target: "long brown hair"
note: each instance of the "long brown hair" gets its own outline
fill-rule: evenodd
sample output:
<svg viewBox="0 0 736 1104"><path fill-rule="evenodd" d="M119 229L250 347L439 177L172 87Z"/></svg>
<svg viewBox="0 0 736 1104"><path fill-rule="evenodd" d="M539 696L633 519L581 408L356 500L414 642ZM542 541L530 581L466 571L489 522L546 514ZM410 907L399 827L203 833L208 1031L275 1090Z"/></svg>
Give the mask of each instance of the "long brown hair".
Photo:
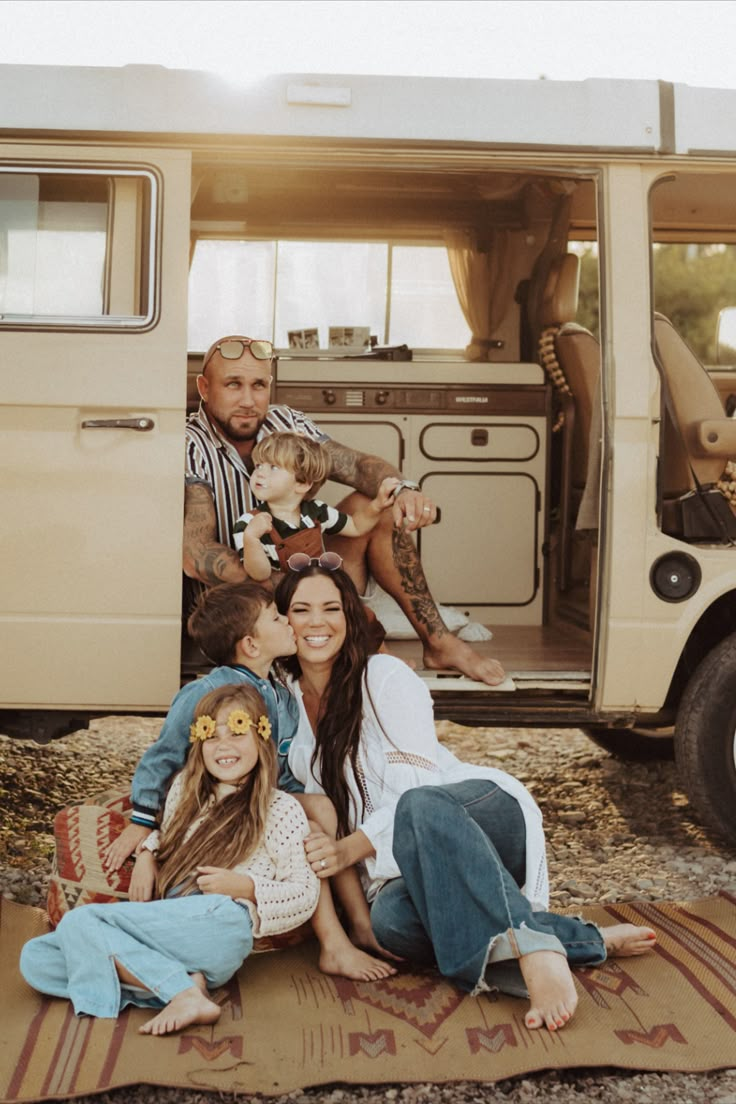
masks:
<svg viewBox="0 0 736 1104"><path fill-rule="evenodd" d="M290 571L284 574L275 592L275 601L280 612L287 615L299 585L304 578L322 574L334 582L341 598L346 624L346 637L343 647L335 658L329 682L322 699L315 735L315 748L311 762L312 771L319 762L321 785L334 804L337 814L339 835L350 833L351 795L345 779L345 765L349 762L356 777L363 711L363 684L369 650L368 624L362 601L351 579L343 570L327 571L312 563L305 571L297 573ZM298 659L295 655L279 660L279 665L296 679L302 674Z"/></svg>
<svg viewBox="0 0 736 1104"><path fill-rule="evenodd" d="M244 784L220 801L216 800L218 782L207 770L204 763L202 740L194 741L182 774L182 796L171 820L163 831L158 856L157 893L163 897L176 886L178 895L196 892L196 867L206 865L232 868L253 852L263 837L276 779L276 750L272 739L256 735L254 727L254 737L258 752L258 759ZM223 685L207 694L198 702L193 719L206 715L214 718L225 705L248 712L255 726L261 716L267 716L267 708L260 693L249 683ZM201 814L205 814L202 823L187 837L187 831Z"/></svg>

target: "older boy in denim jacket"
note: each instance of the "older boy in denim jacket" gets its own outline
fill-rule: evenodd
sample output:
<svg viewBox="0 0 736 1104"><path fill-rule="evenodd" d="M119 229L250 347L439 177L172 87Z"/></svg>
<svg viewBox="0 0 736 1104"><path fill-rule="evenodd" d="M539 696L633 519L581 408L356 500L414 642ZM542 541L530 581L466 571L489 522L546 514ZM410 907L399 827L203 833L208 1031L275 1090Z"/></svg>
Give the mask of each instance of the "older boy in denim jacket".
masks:
<svg viewBox="0 0 736 1104"><path fill-rule="evenodd" d="M278 788L293 793L303 793L303 787L293 776L288 766L288 751L297 728L299 715L297 700L269 673L274 659L296 652L294 634L285 617L278 612L268 591L255 581L219 585L204 592L189 620L189 632L203 652L219 665L205 676L186 685L175 696L158 738L143 754L133 777L131 823L109 847L104 861L108 869L117 871L157 823L170 779L183 767L189 750L190 732L195 706L204 694L224 684L248 682L257 688L266 703L279 762Z"/></svg>

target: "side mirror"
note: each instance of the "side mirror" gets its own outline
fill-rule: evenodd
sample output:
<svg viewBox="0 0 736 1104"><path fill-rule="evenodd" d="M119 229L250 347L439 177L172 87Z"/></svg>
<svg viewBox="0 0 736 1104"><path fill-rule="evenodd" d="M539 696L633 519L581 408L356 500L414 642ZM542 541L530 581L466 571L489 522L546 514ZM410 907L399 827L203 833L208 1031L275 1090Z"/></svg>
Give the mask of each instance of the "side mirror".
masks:
<svg viewBox="0 0 736 1104"><path fill-rule="evenodd" d="M717 361L718 365L736 365L736 307L726 307L719 312L716 337Z"/></svg>

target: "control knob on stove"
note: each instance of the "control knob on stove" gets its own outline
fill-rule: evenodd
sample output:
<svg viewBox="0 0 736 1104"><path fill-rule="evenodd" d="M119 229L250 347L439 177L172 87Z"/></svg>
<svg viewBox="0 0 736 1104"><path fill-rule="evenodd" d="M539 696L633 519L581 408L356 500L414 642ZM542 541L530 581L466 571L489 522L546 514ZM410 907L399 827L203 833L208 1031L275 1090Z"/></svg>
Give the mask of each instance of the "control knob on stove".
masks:
<svg viewBox="0 0 736 1104"><path fill-rule="evenodd" d="M381 406L386 404L390 396L390 392L387 390L382 390L377 392L375 396L375 400L376 404Z"/></svg>
<svg viewBox="0 0 736 1104"><path fill-rule="evenodd" d="M337 402L337 397L335 391L331 389L323 389L322 393L323 399L326 405L333 405Z"/></svg>

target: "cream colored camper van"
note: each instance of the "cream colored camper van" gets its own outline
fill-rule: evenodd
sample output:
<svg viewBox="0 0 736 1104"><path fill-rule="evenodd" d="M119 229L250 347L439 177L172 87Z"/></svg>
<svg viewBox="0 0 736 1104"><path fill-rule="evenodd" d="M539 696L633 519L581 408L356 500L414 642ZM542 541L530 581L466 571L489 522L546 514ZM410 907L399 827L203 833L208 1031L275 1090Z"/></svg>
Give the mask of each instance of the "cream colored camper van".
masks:
<svg viewBox="0 0 736 1104"><path fill-rule="evenodd" d="M736 339L728 342L736 296L736 93L649 82L535 82L284 76L239 89L205 74L141 67L98 69L0 67L0 369L2 373L2 572L0 579L2 731L49 736L100 712L163 712L180 684L184 423L203 349L223 332L272 338L279 347L275 397L308 413L336 439L390 459L440 505L440 522L418 536L425 571L436 597L460 620L492 626L493 641L476 644L500 658L511 678L495 692L452 674L428 678L439 715L466 723L581 727L615 753L638 757L675 749L690 802L704 822L736 841L736 541L728 461L736 457ZM395 640L393 651L418 654L416 641Z"/></svg>

